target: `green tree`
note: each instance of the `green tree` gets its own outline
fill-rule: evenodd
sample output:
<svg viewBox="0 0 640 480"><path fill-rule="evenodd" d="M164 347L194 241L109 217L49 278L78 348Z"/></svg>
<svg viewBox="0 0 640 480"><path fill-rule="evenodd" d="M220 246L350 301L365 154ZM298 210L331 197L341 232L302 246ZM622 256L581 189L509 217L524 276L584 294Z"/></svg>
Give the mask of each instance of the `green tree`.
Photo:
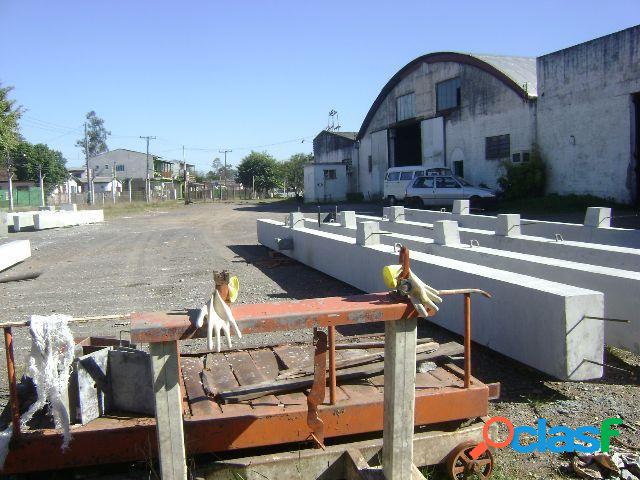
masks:
<svg viewBox="0 0 640 480"><path fill-rule="evenodd" d="M9 94L13 88L9 86L3 88L0 83L0 152L4 162L7 153L13 149L18 143L20 139L18 121L22 113L22 109L15 104L15 100L9 99Z"/></svg>
<svg viewBox="0 0 640 480"><path fill-rule="evenodd" d="M313 161L313 154L298 153L291 156L288 160L283 163L283 173L287 188L293 188L298 193L302 192L304 188L304 165Z"/></svg>
<svg viewBox="0 0 640 480"><path fill-rule="evenodd" d="M63 183L67 178L66 161L61 152L54 150L43 144L32 144L26 141L22 140L12 149L11 154L13 160L16 179L20 181L38 181L39 166L41 166L44 177L45 190L49 190L54 186Z"/></svg>
<svg viewBox="0 0 640 480"><path fill-rule="evenodd" d="M87 134L88 152L86 151L85 144L85 140L84 136L76 141L76 146L81 148L84 154L90 158L105 152L109 151L106 141L111 132L106 130L104 126L104 120L97 116L96 111L91 111L86 114L87 126Z"/></svg>
<svg viewBox="0 0 640 480"><path fill-rule="evenodd" d="M237 181L241 182L245 187L251 188L254 180L256 190L261 191L267 191L277 187L279 185L278 172L278 162L270 155L266 152L261 152L251 151L251 153L243 158L237 169Z"/></svg>

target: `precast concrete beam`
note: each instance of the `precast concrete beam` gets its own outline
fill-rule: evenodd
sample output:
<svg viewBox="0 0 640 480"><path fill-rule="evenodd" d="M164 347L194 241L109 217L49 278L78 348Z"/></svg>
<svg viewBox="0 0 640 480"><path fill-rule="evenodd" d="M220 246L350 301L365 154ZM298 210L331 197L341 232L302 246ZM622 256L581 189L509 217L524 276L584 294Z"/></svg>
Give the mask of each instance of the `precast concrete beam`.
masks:
<svg viewBox="0 0 640 480"><path fill-rule="evenodd" d="M356 235L356 243L361 246L370 245L378 245L380 242L380 233L379 222L368 221L366 222L362 222L357 224Z"/></svg>
<svg viewBox="0 0 640 480"><path fill-rule="evenodd" d="M8 236L8 229L7 214L4 212L0 212L0 238L4 238Z"/></svg>
<svg viewBox="0 0 640 480"><path fill-rule="evenodd" d="M94 223L98 223L104 221L104 217L103 210L81 210L75 212L71 211L49 212L40 212L33 215L35 229L39 230L89 224Z"/></svg>
<svg viewBox="0 0 640 480"><path fill-rule="evenodd" d="M30 240L17 240L6 243L0 245L0 271L7 269L23 261L31 256Z"/></svg>
<svg viewBox="0 0 640 480"><path fill-rule="evenodd" d="M452 211L453 214L462 215L466 215L470 214L470 201L465 199L466 200L454 200L453 204Z"/></svg>
<svg viewBox="0 0 640 480"><path fill-rule="evenodd" d="M521 235L521 220L519 214L499 214L497 217L495 232L496 235L503 236L510 236L515 237Z"/></svg>
<svg viewBox="0 0 640 480"><path fill-rule="evenodd" d="M460 244L460 239L457 221L445 220L434 222L433 226L434 238L435 243L442 245L455 245Z"/></svg>
<svg viewBox="0 0 640 480"><path fill-rule="evenodd" d="M34 227L34 215L39 212L21 212L19 213L9 214L12 219L11 223L12 225L12 231L15 232L19 232L19 231Z"/></svg>
<svg viewBox="0 0 640 480"><path fill-rule="evenodd" d="M602 244L633 248L640 248L640 230L617 228L610 227L611 209L600 207L588 207L584 224L579 224L525 219L521 219L521 234L526 235L555 239L557 234L561 235L565 241L571 241ZM427 210L409 209L405 208L403 220L424 223L432 223L438 220L456 220L461 228L466 228L496 231L498 218L494 216L458 213L457 208L452 212L446 212ZM384 207L383 215L389 217L390 207ZM460 209L464 208L462 203Z"/></svg>
<svg viewBox="0 0 640 480"><path fill-rule="evenodd" d="M342 226L346 228L355 229L356 227L356 215L355 211L342 211L338 213L337 222Z"/></svg>
<svg viewBox="0 0 640 480"><path fill-rule="evenodd" d="M411 251L411 269L436 289L479 288L492 293L493 299L474 297L472 307L472 337L474 341L557 378L567 380L585 380L601 377L604 346L604 322L587 317L604 317L604 297L602 293L538 278L419 252ZM364 291L373 292L386 290L381 273L383 266L398 263L398 256L391 245L358 245L355 238L306 228L292 229L279 222L271 220L258 220L257 225L259 243L276 250L276 238L292 237L296 248L284 254ZM428 320L462 335L464 328L462 299L447 296L437 315ZM385 228L393 222L384 222Z"/></svg>

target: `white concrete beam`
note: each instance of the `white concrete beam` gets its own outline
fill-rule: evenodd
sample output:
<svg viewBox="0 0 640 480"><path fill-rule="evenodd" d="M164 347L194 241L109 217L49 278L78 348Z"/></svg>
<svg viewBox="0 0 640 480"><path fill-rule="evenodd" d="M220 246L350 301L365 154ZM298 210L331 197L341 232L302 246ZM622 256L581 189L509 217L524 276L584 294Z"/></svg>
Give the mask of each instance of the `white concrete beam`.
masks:
<svg viewBox="0 0 640 480"><path fill-rule="evenodd" d="M588 361L602 363L604 347L604 327L602 321L585 318L585 316L602 317L604 313L604 298L602 293L524 275L413 251L411 257L411 267L415 273L437 289L470 288L481 288L493 294L492 300L479 297L473 298L473 340L503 354L560 379L583 380L602 377L602 367ZM293 239L297 249L283 253L310 266L364 291L373 292L386 291L381 272L385 265L398 263L398 256L391 245L359 246L354 238L304 228L293 230L274 220L258 220L257 226L259 243L273 249L277 248L275 239L290 235ZM429 320L456 333L463 333L462 299L451 297L446 299L439 312ZM385 229L393 222L384 222Z"/></svg>
<svg viewBox="0 0 640 480"><path fill-rule="evenodd" d="M17 240L6 243L0 245L0 271L7 269L23 261L31 256L30 240Z"/></svg>

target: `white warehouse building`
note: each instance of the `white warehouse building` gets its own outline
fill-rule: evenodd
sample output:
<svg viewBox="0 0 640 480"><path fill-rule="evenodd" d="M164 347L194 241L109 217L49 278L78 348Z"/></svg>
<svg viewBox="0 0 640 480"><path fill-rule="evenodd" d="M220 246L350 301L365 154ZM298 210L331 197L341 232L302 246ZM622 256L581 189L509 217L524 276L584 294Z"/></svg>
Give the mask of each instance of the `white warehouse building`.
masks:
<svg viewBox="0 0 640 480"><path fill-rule="evenodd" d="M398 166L448 167L471 182L495 188L505 161L517 163L527 161L535 147L547 162L549 193L590 194L627 203L638 202L640 137L640 25L538 58L440 52L424 55L406 65L389 80L373 103L358 132L322 131L314 141L314 163L305 167L305 201L342 201L348 193L360 192L368 199L381 198L387 168Z"/></svg>

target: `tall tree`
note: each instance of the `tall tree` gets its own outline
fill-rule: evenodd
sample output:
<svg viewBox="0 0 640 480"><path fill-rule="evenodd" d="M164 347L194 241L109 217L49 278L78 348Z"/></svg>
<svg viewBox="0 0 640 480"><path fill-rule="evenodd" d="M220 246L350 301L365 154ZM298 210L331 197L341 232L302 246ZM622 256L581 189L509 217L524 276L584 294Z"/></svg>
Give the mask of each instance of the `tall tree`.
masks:
<svg viewBox="0 0 640 480"><path fill-rule="evenodd" d="M20 139L19 132L18 121L22 113L22 109L15 105L15 100L9 99L9 94L13 88L9 86L3 88L0 83L0 156L3 162L6 158L6 154L16 146Z"/></svg>
<svg viewBox="0 0 640 480"><path fill-rule="evenodd" d="M251 153L243 158L237 169L237 180L246 187L250 188L255 180L255 190L264 191L270 190L278 186L278 162L270 155L266 152L261 152L251 151Z"/></svg>
<svg viewBox="0 0 640 480"><path fill-rule="evenodd" d="M85 138L83 137L77 140L76 145L81 148L84 154L90 158L105 152L109 151L106 141L111 132L106 130L104 126L104 120L97 116L96 111L91 111L86 114L87 126L87 135L88 153L85 144Z"/></svg>
<svg viewBox="0 0 640 480"><path fill-rule="evenodd" d="M47 190L67 180L67 171L65 167L66 161L61 152L54 150L43 144L37 144L33 145L26 141L22 140L12 149L11 154L17 179L21 181L38 181L38 175L39 167L43 168L41 173L45 176L44 181Z"/></svg>
<svg viewBox="0 0 640 480"><path fill-rule="evenodd" d="M313 154L298 153L291 156L283 165L283 173L287 188L293 188L298 193L302 192L304 188L304 165L313 161Z"/></svg>

